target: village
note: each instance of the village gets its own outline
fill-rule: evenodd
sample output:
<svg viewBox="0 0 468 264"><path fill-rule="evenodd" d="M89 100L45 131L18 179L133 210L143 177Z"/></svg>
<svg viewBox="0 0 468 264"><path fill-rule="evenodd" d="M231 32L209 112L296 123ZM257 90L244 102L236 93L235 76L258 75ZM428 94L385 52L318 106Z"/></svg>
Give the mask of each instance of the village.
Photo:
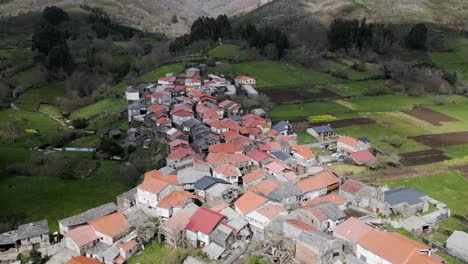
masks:
<svg viewBox="0 0 468 264"><path fill-rule="evenodd" d="M447 205L413 188L402 186L392 189L385 186L373 186L341 175L328 165L336 162L349 161L359 166L376 167L376 150L366 137L357 138L337 134L330 125L307 128L307 133L316 138L318 143L298 144L296 134L288 119L273 123L264 109L258 108L247 111L236 100L236 96L242 94L254 98L258 96L255 79L248 76L238 76L233 80L209 73L206 65L200 64L178 75L168 73L154 82L128 87L125 91L128 123L137 124L129 129L123 143L138 148L146 148L157 141L168 145L168 153L164 167L146 172L141 183L135 188L116 197L116 202L105 204L58 221L60 232L50 235L47 220L20 225L18 229L0 235L0 263L14 263L19 253L34 249L49 257L48 263L87 264L121 264L145 250L145 245L155 240L171 248L189 247L202 249L202 256L190 256L183 261L187 264L218 263L246 263L249 255L259 255L271 263L446 263L436 252L443 252L468 263L467 232L455 231L448 240L445 247L429 247L393 231L394 228L402 228L416 236L436 228L437 223L451 216L451 210ZM326 154L313 153L312 146L322 148ZM119 137L121 132L112 130L110 135Z"/></svg>

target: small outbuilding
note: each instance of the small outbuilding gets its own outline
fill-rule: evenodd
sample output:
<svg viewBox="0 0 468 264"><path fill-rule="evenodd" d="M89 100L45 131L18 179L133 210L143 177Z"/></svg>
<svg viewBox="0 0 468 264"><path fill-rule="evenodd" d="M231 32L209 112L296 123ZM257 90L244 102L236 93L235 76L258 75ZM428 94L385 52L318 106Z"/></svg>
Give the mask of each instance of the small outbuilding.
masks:
<svg viewBox="0 0 468 264"><path fill-rule="evenodd" d="M454 231L451 236L447 239L446 243L446 247L450 255L452 255L468 263L468 233L461 231Z"/></svg>
<svg viewBox="0 0 468 264"><path fill-rule="evenodd" d="M325 126L317 126L310 128L307 129L307 132L311 135L320 140L322 140L325 138L331 137L335 136L335 132L333 128L331 126L327 126L323 125Z"/></svg>

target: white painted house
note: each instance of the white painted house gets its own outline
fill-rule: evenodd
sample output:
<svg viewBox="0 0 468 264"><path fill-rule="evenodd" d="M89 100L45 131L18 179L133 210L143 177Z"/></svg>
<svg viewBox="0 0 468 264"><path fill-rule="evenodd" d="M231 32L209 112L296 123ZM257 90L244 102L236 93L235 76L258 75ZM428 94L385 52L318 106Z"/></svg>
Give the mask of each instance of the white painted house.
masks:
<svg viewBox="0 0 468 264"><path fill-rule="evenodd" d="M135 89L131 86L125 90L126 101L139 101L140 99L139 91Z"/></svg>
<svg viewBox="0 0 468 264"><path fill-rule="evenodd" d="M338 139L337 144L337 152L344 153L348 153L350 154L358 151L365 150L369 149L370 145L364 142L354 138L347 136L343 136Z"/></svg>

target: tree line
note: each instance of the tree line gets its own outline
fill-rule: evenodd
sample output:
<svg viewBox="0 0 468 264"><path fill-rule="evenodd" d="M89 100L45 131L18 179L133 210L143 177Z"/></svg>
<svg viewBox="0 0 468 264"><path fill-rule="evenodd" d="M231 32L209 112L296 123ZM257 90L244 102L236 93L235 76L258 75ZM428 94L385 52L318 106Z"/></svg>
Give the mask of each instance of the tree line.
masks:
<svg viewBox="0 0 468 264"><path fill-rule="evenodd" d="M361 20L350 20L339 18L335 18L331 24L328 34L329 50L334 52L342 50L346 52L352 50L356 50L360 52L367 51L373 51L383 53L394 49L392 48L401 44L409 49L426 50L427 35L427 27L423 24L417 24L412 27L403 40L399 39L391 29L391 25L387 25L376 23L368 23L365 18Z"/></svg>
<svg viewBox="0 0 468 264"><path fill-rule="evenodd" d="M257 48L262 55L269 55L274 54L277 58L281 58L290 45L287 35L275 27L269 26L258 28L252 24L243 24L233 28L229 19L226 15L221 15L216 18L206 17L201 17L194 21L191 27L190 33L176 38L170 45L170 52L179 52L183 50L188 46L198 41L209 41L213 42L225 38L246 40L251 47Z"/></svg>

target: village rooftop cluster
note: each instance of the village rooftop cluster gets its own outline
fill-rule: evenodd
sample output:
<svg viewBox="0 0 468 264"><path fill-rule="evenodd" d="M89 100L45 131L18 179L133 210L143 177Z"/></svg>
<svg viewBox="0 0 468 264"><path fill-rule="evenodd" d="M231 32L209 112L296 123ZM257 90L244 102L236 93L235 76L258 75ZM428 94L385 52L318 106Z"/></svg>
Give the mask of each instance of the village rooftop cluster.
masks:
<svg viewBox="0 0 468 264"><path fill-rule="evenodd" d="M148 147L154 139L167 144L169 151L164 167L146 172L143 181L135 188L117 197L117 202L103 205L59 221L60 234L64 237L61 243L50 245L47 220L21 225L18 229L0 235L1 256L35 248L51 256L51 263L83 264L106 263L123 263L143 249L144 245L155 239L171 247L188 247L201 248L205 258L188 257L185 263L201 263L218 260L222 263L231 263L247 252L260 255L278 263L387 263L444 263L436 253L437 249L429 248L398 233L385 230L386 225L401 227L414 234L431 230L437 222L450 216L450 209L445 205L412 188L403 187L395 189L373 187L352 179L347 180L326 165L331 160L322 161L309 146L297 144L297 136L288 120L272 123L263 109L255 109L247 113L235 99L240 92L250 96L258 96L255 79L247 76L238 76L232 82L224 77L208 74L205 66L201 65L177 76L170 74L153 82L127 88L125 94L128 104L128 121L139 126L129 129L126 143L138 147ZM336 143L336 158L353 160L356 164L372 166L376 158L371 152L372 146L368 140L336 135L330 126L309 128L308 132L323 141ZM467 261L466 233L456 231L445 249L451 254ZM219 94L231 98L217 102ZM393 215L402 215L399 220L391 220ZM436 209L428 213L430 206Z"/></svg>

